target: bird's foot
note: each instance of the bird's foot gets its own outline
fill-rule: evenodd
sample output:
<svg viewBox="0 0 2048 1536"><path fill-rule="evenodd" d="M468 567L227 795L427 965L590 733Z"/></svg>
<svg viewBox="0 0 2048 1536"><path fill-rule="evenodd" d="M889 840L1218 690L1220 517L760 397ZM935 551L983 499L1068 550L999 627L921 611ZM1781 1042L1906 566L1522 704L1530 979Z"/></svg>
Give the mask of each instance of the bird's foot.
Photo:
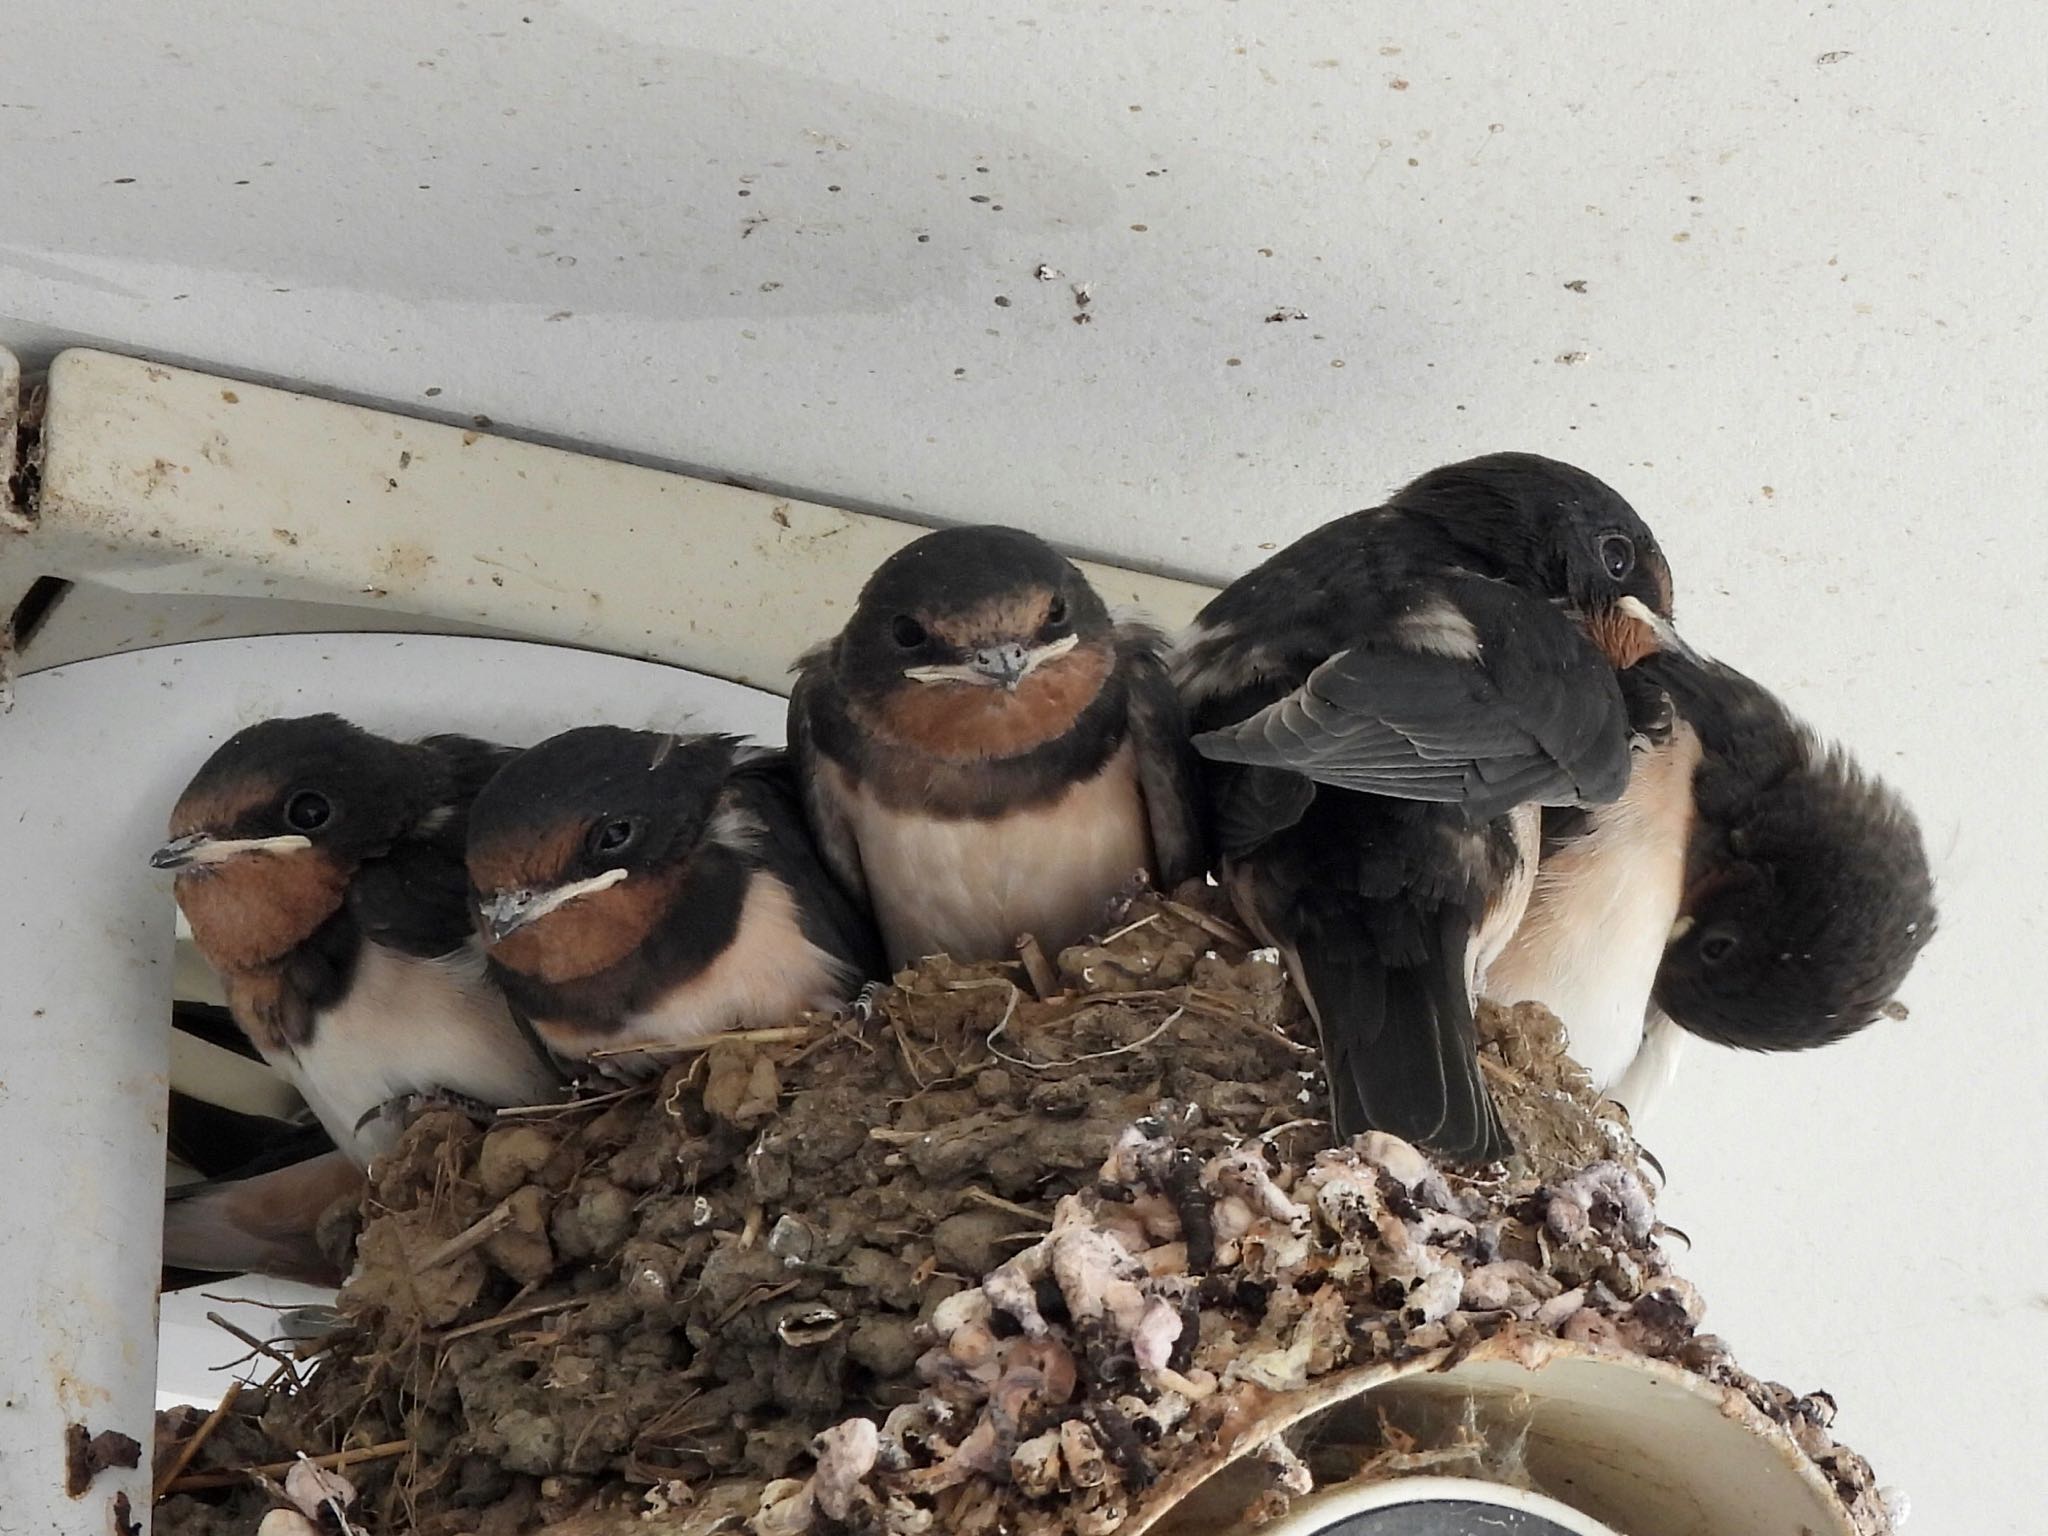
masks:
<svg viewBox="0 0 2048 1536"><path fill-rule="evenodd" d="M604 1093L640 1086L660 1078L678 1056L673 1048L650 1043L610 1048L592 1053L580 1066L576 1087L578 1095Z"/></svg>
<svg viewBox="0 0 2048 1536"><path fill-rule="evenodd" d="M434 1089L395 1096L370 1110L356 1123L359 1130L377 1121L388 1121L399 1134L426 1114L440 1109L462 1114L479 1125L487 1126L496 1123L496 1108L473 1097L443 1089Z"/></svg>
<svg viewBox="0 0 2048 1536"><path fill-rule="evenodd" d="M880 997L888 988L890 983L882 981L870 981L864 985L847 1008L847 1015L858 1023L865 1024L872 1019L877 1009Z"/></svg>

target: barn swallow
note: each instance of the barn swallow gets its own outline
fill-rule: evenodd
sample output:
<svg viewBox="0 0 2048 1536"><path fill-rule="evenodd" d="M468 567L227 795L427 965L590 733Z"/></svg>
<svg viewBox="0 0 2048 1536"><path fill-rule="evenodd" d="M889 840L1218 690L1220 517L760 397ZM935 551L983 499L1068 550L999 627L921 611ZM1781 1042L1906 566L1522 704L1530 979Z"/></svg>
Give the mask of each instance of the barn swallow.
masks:
<svg viewBox="0 0 2048 1536"><path fill-rule="evenodd" d="M344 1277L316 1240L321 1217L340 1200L360 1198L367 1186L362 1168L344 1152L330 1149L314 1155L166 1190L162 1262L167 1270L220 1274L252 1273L322 1285L339 1285Z"/></svg>
<svg viewBox="0 0 2048 1536"><path fill-rule="evenodd" d="M788 728L808 815L827 862L845 887L872 903L891 962L899 967L936 952L972 962L1009 957L1027 932L1055 952L1095 932L1112 897L1141 875L1165 891L1208 865L1183 711L1164 666L1164 638L1141 626L1116 623L1082 572L1041 539L1010 527L977 527L932 532L893 554L870 576L843 631L799 661Z"/></svg>
<svg viewBox="0 0 2048 1536"><path fill-rule="evenodd" d="M1232 584L1199 614L1181 644L1175 672L1196 728L1222 844L1222 880L1249 926L1280 952L1321 1033L1338 1136L1383 1129L1462 1160L1490 1161L1509 1150L1478 1064L1473 985L1519 921L1535 871L1539 806L1612 801L1628 782L1630 733L1615 669L1674 639L1670 571L1648 527L1620 495L1581 469L1529 455L1500 453L1428 472L1378 506L1319 527Z"/></svg>
<svg viewBox="0 0 2048 1536"><path fill-rule="evenodd" d="M1651 988L1681 902L1693 819L1693 784L1703 756L1697 729L1676 713L1669 696L1652 682L1650 666L1640 663L1617 674L1629 714L1632 755L1626 789L1617 799L1584 807L1547 808L1542 814L1542 853L1525 911L1514 933L1480 978L1480 994L1502 1003L1537 1001L1565 1025L1570 1053L1604 1092L1619 1076L1642 1044Z"/></svg>
<svg viewBox="0 0 2048 1536"><path fill-rule="evenodd" d="M1678 1042L1671 1028L1720 1044L1757 1051L1801 1050L1837 1042L1881 1017L1937 925L1933 883L1918 822L1897 794L1811 730L1769 691L1726 664L1668 653L1650 657L1623 675L1629 689L1654 691L1669 718L1652 726L1621 801L1564 816L1546 832L1550 844L1525 923L1487 979L1488 995L1542 1001L1565 1022L1574 1057L1635 1114L1669 1078Z"/></svg>
<svg viewBox="0 0 2048 1536"><path fill-rule="evenodd" d="M836 1008L881 968L871 923L824 870L805 828L787 755L716 734L687 737L598 725L564 732L516 757L485 787L472 812L466 861L492 976L558 1057L583 1061L599 1050L613 1073L632 1075L648 1064L630 1059L631 1048L690 1045L727 1030L783 1023L801 1010Z"/></svg>
<svg viewBox="0 0 2048 1536"><path fill-rule="evenodd" d="M361 1166L396 1139L397 1118L386 1112L417 1096L446 1094L497 1105L545 1101L560 1090L553 1068L487 981L469 915L461 853L469 802L508 750L460 736L434 736L410 745L371 734L332 714L264 721L232 736L202 765L170 815L171 839L151 857L153 867L177 871L174 890L199 950L220 977L235 1020L270 1065L295 1087L343 1151Z"/></svg>

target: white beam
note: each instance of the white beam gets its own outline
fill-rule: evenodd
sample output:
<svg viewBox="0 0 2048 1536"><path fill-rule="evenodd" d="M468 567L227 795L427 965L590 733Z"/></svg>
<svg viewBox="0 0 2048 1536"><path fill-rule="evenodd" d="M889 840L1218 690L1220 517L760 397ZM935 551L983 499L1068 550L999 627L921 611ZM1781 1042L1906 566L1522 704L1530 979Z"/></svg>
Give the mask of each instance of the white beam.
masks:
<svg viewBox="0 0 2048 1536"><path fill-rule="evenodd" d="M139 592L282 598L399 612L672 662L727 679L786 692L788 668L803 648L838 629L863 578L889 553L922 532L917 526L93 351L72 350L57 357L49 378L40 502L33 537L0 553L0 590L30 574L55 574ZM1209 594L1192 584L1084 562L1105 599L1177 627Z"/></svg>

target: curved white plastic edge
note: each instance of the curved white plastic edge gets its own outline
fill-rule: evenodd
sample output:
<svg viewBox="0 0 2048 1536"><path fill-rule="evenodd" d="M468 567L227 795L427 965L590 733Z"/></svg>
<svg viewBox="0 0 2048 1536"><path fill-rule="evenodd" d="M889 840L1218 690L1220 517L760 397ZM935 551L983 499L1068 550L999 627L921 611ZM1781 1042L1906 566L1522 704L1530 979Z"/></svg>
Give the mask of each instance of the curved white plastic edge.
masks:
<svg viewBox="0 0 2048 1536"><path fill-rule="evenodd" d="M1456 1419L1472 1399L1525 1429L1522 1458L1532 1484L1577 1511L1582 1528L1600 1536L1854 1536L1854 1526L1827 1480L1786 1434L1739 1393L1660 1360L1588 1350L1546 1338L1483 1343L1472 1356L1444 1370L1444 1356L1348 1371L1269 1401L1265 1416L1240 1428L1232 1455L1245 1456L1272 1436L1293 1431L1327 1444L1346 1442L1348 1420L1370 1422L1382 1406L1432 1410L1439 1423ZM1353 1510L1370 1509L1382 1482L1333 1487L1302 1502L1283 1525L1266 1528L1265 1536L1318 1536ZM1135 1532L1180 1536L1240 1529L1176 1521L1170 1509L1132 1523ZM1216 1501L1199 1499L1200 1479L1224 1471L1216 1466L1177 1476L1176 1500L1213 1516Z"/></svg>

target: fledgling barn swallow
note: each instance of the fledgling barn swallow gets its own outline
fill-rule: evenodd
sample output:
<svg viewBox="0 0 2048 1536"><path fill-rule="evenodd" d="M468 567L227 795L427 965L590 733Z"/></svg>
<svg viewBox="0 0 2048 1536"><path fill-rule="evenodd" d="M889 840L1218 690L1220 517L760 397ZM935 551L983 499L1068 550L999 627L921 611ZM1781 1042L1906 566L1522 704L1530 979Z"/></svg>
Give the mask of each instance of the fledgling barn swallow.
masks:
<svg viewBox="0 0 2048 1536"><path fill-rule="evenodd" d="M415 1096L446 1094L497 1105L542 1101L560 1091L556 1073L488 982L470 919L461 853L469 800L507 751L466 737L438 735L413 744L390 740L327 714L264 721L235 734L203 764L171 812L169 841L151 857L154 868L176 870L175 893L198 948L222 980L234 1019L270 1065L295 1087L344 1152L362 1165L396 1138L396 1118L384 1112Z"/></svg>
<svg viewBox="0 0 2048 1536"><path fill-rule="evenodd" d="M1338 1136L1383 1129L1458 1159L1489 1161L1509 1150L1479 1068L1472 988L1519 920L1535 873L1539 805L1605 802L1622 793L1629 771L1627 714L1615 671L1670 635L1671 573L1648 527L1619 494L1581 469L1527 454L1497 454L1430 471L1378 507L1343 517L1309 534L1235 582L1201 611L1182 643L1175 668L1206 765L1221 845L1223 881L1250 927L1279 950L1321 1033Z"/></svg>
<svg viewBox="0 0 2048 1536"><path fill-rule="evenodd" d="M787 756L720 735L685 737L599 725L558 734L512 760L475 802L469 833L468 869L493 976L558 1057L582 1061L599 1051L613 1075L636 1075L652 1064L631 1058L633 1048L691 1045L725 1031L784 1023L800 1010L838 1007L881 967L869 918L826 873L806 830Z"/></svg>
<svg viewBox="0 0 2048 1536"><path fill-rule="evenodd" d="M1800 1050L1842 1039L1878 1018L1936 927L1933 887L1919 828L1905 803L1839 749L1825 744L1766 689L1724 664L1669 650L1621 674L1639 717L1638 751L1626 794L1611 804L1555 814L1547 824L1544 860L1524 923L1484 979L1488 996L1542 1002L1564 1021L1576 1057L1599 1085L1639 1115L1676 1065L1674 1028L1720 1043L1756 1050Z"/></svg>
<svg viewBox="0 0 2048 1536"><path fill-rule="evenodd" d="M1009 957L1027 932L1055 952L1096 930L1112 897L1140 875L1164 891L1205 869L1207 858L1184 716L1164 666L1162 637L1140 626L1117 624L1082 572L1041 539L1010 527L976 527L929 533L895 553L871 575L844 630L802 659L791 701L789 734L811 822L824 855L844 886L872 903L891 962L900 966L939 952L967 962Z"/></svg>
<svg viewBox="0 0 2048 1536"><path fill-rule="evenodd" d="M1623 674L1628 692L1653 691L1667 718L1650 726L1624 797L1556 824L1526 922L1486 981L1489 995L1543 1001L1566 1024L1573 1054L1631 1113L1642 1115L1675 1066L1677 1031L1756 1052L1802 1050L1845 1039L1881 1017L1937 926L1933 883L1918 822L1898 795L1801 722L1769 691L1726 664L1667 651Z"/></svg>

